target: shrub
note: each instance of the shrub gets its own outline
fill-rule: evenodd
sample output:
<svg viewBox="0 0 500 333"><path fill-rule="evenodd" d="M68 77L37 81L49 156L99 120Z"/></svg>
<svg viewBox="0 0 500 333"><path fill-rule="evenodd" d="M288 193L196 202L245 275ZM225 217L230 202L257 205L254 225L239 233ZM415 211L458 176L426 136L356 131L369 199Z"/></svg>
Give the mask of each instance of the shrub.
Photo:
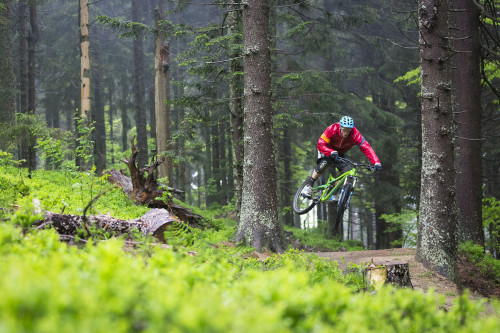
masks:
<svg viewBox="0 0 500 333"><path fill-rule="evenodd" d="M491 332L500 330L500 324L496 317L481 317L482 303L469 301L466 295L458 298L451 311L442 310L444 300L432 294L386 288L374 294L356 293L333 263L294 250L262 262L255 259L243 259L237 249L218 250L212 249L194 256L155 247L150 258L123 250L123 242L115 239L95 244L90 243L83 248L69 247L60 241L55 231L47 230L22 236L20 231L10 224L0 224L0 295L0 332L257 332L353 332L400 331L411 332L434 331ZM497 313L499 304L493 303Z"/></svg>

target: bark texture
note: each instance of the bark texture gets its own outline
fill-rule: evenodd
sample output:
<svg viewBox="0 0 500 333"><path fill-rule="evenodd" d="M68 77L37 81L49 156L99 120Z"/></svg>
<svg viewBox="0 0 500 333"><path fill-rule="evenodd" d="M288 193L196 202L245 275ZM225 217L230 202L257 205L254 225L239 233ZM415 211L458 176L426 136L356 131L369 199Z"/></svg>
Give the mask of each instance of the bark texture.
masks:
<svg viewBox="0 0 500 333"><path fill-rule="evenodd" d="M132 236L133 229L139 231L143 236L152 235L160 241L164 241L164 232L168 226L174 223L181 223L180 220L165 209L152 209L139 218L132 220L123 220L114 218L108 215L100 215L84 217L76 215L59 214L47 211L44 215L44 220L38 223L38 229L50 227L54 228L59 234L72 236L76 235L79 229L85 228L84 223L87 227L92 226L104 232L109 232L115 236L127 235Z"/></svg>
<svg viewBox="0 0 500 333"><path fill-rule="evenodd" d="M236 233L236 241L241 241L260 250L265 247L273 251L282 252L283 248L280 221L278 217L277 205L276 162L272 137L273 125L271 103L271 63L269 43L269 4L267 0L254 0L244 5L243 14L244 48L244 94L245 98L244 121L245 128L244 143L243 190L240 220Z"/></svg>
<svg viewBox="0 0 500 333"><path fill-rule="evenodd" d="M15 82L12 64L13 64L12 47L12 34L10 22L11 5L11 1L7 0L2 0L0 3L5 7L0 9L0 123L8 123L12 124L14 120L15 106L15 91L14 82Z"/></svg>
<svg viewBox="0 0 500 333"><path fill-rule="evenodd" d="M417 259L427 268L437 272L451 280L456 280L457 232L457 213L455 187L454 148L453 144L454 128L451 95L452 88L450 71L451 61L451 54L448 41L449 25L449 1L419 0L419 15L422 99L422 165L420 215L420 220L418 228Z"/></svg>
<svg viewBox="0 0 500 333"><path fill-rule="evenodd" d="M456 139L457 145L456 158L457 178L456 182L458 214L458 237L461 242L471 241L477 244L484 245L484 234L482 224L482 172L481 149L481 112L480 59L479 14L479 8L471 0L453 0L452 5L451 20L452 30L452 47L457 53L452 57L453 63L452 76L454 87L454 111L457 128Z"/></svg>
<svg viewBox="0 0 500 333"><path fill-rule="evenodd" d="M233 151L234 159L233 163L234 169L234 184L236 200L236 207L238 212L241 212L243 174L243 151L244 147L243 142L243 116L241 92L241 86L242 86L240 77L237 73L242 71L241 63L239 59L234 59L238 54L234 51L228 55L232 59L230 62L231 78L229 84L231 124L231 130L233 146ZM232 11L228 14L229 33L237 34L238 32L237 24L240 11L235 10L236 5L231 5L230 7ZM238 40L234 40L235 44L239 42Z"/></svg>

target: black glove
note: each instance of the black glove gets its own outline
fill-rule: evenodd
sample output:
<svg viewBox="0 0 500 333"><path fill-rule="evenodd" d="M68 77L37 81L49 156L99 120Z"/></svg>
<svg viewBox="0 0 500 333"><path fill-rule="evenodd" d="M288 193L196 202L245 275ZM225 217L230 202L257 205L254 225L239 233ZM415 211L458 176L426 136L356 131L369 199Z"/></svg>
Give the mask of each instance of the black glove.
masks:
<svg viewBox="0 0 500 333"><path fill-rule="evenodd" d="M336 151L332 151L329 157L332 161L336 161L338 158L338 152Z"/></svg>
<svg viewBox="0 0 500 333"><path fill-rule="evenodd" d="M376 163L374 166L374 170L377 171L382 171L382 165L380 163Z"/></svg>

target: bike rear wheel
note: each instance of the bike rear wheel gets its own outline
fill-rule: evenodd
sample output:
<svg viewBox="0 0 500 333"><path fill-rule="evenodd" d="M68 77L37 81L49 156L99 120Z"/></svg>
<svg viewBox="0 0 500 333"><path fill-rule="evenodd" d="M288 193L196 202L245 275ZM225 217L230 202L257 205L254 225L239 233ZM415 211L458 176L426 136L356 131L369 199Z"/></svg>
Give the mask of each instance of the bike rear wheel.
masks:
<svg viewBox="0 0 500 333"><path fill-rule="evenodd" d="M344 213L349 204L353 188L353 186L351 183L347 183L343 186L337 206L337 210L335 226L335 230L339 231L339 227L343 220Z"/></svg>
<svg viewBox="0 0 500 333"><path fill-rule="evenodd" d="M313 189L311 197L305 195L303 192L305 187L310 183L310 177L308 177L298 188L293 200L293 209L296 214L300 215L304 214L308 212L316 205L320 198L320 189Z"/></svg>

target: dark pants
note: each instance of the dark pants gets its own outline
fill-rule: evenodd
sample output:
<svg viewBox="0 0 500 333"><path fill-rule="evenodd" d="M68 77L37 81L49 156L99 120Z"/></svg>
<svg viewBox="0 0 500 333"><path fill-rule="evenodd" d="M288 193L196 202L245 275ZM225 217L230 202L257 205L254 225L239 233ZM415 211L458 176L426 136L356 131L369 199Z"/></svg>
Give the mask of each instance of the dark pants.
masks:
<svg viewBox="0 0 500 333"><path fill-rule="evenodd" d="M338 171L342 174L350 170L351 168L347 163L336 160L335 161L329 157L326 156L322 154L321 155L317 160L317 165L315 169L319 174L322 174L325 170L331 166L332 166L336 167ZM344 154L341 154L340 157L345 157Z"/></svg>

